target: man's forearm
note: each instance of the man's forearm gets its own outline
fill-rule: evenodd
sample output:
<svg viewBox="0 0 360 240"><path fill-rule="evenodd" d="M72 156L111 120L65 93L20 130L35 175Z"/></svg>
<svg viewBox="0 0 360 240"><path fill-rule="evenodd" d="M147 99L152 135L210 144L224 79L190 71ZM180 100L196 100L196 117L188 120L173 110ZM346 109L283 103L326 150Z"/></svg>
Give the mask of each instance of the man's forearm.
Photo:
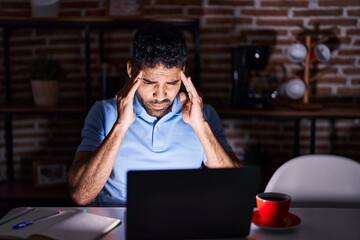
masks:
<svg viewBox="0 0 360 240"><path fill-rule="evenodd" d="M112 170L119 150L125 135L126 130L119 125L121 124L115 124L113 128L104 140L98 149L94 152L86 152L77 154L71 167L69 173L69 187L71 195L75 202L80 205L84 205L88 204L97 196L104 186L110 175Z"/></svg>
<svg viewBox="0 0 360 240"><path fill-rule="evenodd" d="M193 128L203 147L207 158L207 164L206 162L207 167L212 168L224 168L239 167L240 165L237 160L235 155L231 156L226 152L213 133L208 123L205 120L204 124L199 125Z"/></svg>

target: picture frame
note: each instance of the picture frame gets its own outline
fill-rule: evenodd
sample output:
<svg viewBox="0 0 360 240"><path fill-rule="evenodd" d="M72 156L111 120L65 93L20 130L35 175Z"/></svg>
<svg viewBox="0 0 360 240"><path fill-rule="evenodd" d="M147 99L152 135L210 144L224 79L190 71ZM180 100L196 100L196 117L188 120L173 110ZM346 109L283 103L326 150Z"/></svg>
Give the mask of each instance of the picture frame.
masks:
<svg viewBox="0 0 360 240"><path fill-rule="evenodd" d="M59 186L66 185L67 180L68 162L66 161L54 161L36 160L38 161L33 161L32 166L32 171L34 188L41 188L54 187Z"/></svg>
<svg viewBox="0 0 360 240"><path fill-rule="evenodd" d="M143 5L141 0L106 0L106 16L111 17L130 17L141 16L142 14L142 5Z"/></svg>

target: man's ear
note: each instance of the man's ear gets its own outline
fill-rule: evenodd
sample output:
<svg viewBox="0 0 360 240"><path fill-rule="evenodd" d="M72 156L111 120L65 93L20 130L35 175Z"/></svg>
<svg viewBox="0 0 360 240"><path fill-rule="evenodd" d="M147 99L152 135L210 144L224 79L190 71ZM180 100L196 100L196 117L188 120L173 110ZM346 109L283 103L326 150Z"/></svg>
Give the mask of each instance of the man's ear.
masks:
<svg viewBox="0 0 360 240"><path fill-rule="evenodd" d="M131 77L134 73L134 69L133 64L131 60L128 60L127 63L127 73L130 79L131 79Z"/></svg>

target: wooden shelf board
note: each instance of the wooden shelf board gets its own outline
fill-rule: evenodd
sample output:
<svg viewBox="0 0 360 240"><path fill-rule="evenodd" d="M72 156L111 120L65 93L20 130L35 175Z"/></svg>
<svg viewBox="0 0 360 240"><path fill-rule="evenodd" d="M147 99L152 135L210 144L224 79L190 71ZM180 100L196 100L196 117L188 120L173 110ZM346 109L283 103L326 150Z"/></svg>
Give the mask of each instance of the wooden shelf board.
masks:
<svg viewBox="0 0 360 240"><path fill-rule="evenodd" d="M5 181L0 183L0 201L22 200L24 199L29 200L70 200L70 196L67 189L66 185L43 188L39 189L35 189L31 180L21 180L15 179L17 180L11 180Z"/></svg>

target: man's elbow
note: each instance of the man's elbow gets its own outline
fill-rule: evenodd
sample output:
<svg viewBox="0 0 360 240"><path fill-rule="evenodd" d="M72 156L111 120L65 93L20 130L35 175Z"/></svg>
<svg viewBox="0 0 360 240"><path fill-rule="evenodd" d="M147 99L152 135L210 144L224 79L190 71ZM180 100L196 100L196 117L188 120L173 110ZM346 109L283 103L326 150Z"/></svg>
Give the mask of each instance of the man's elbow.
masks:
<svg viewBox="0 0 360 240"><path fill-rule="evenodd" d="M89 204L93 201L93 197L92 199L88 194L83 191L78 187L74 186L71 184L68 185L69 191L69 193L72 200L76 205L81 206L85 206Z"/></svg>
<svg viewBox="0 0 360 240"><path fill-rule="evenodd" d="M79 206L85 206L89 204L94 200L90 198L83 195L84 194L77 193L73 192L75 193L70 193L70 196L75 204Z"/></svg>

